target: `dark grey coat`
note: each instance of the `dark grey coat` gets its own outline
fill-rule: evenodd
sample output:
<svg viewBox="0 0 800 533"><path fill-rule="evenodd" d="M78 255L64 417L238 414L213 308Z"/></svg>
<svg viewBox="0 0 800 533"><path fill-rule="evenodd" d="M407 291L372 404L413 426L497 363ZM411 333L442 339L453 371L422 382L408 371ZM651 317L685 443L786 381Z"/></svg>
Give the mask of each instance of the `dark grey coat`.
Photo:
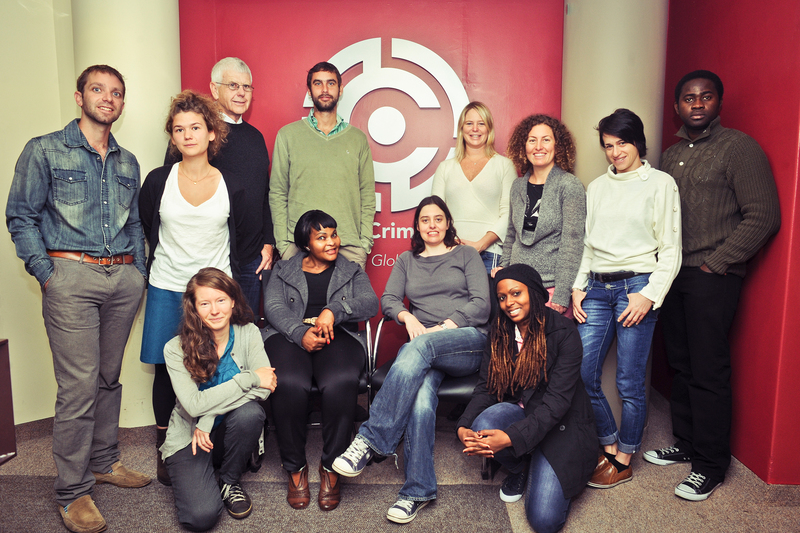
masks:
<svg viewBox="0 0 800 533"><path fill-rule="evenodd" d="M302 337L310 326L302 322L308 302L308 289L305 276L302 270L302 260L305 254L297 254L288 260L279 262L273 267L264 297L264 310L268 323L262 334L264 340L277 333L283 334L285 338L302 347ZM336 325L367 320L375 316L378 311L378 299L365 272L356 264L338 255L328 289L326 309L330 309L334 315ZM360 342L367 354L366 337L346 328L345 331Z"/></svg>
<svg viewBox="0 0 800 533"><path fill-rule="evenodd" d="M538 447L551 465L559 480L565 497L570 498L578 494L590 478L597 463L599 445L592 407L580 376L583 349L578 330L572 322L550 309L546 309L545 331L547 347L546 373L548 381L541 380L536 387L524 390L521 396L526 418L512 425L505 430L511 440L514 456L520 457L531 453ZM488 343L480 371L480 377L470 402L458 422L457 427L470 427L477 416L490 406L498 403L496 394L489 393L487 389L488 368L491 357L491 347Z"/></svg>

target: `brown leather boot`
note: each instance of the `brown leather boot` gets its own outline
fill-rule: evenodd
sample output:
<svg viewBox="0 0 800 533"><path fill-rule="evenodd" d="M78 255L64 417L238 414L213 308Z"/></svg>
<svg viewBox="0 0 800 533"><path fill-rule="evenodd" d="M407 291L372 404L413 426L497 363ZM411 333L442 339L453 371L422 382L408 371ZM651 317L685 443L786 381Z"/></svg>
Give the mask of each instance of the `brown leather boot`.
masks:
<svg viewBox="0 0 800 533"><path fill-rule="evenodd" d="M310 491L308 481L308 464L298 472L288 472L289 481L288 488L287 501L292 508L297 509L303 509L309 506L310 500Z"/></svg>
<svg viewBox="0 0 800 533"><path fill-rule="evenodd" d="M320 463L319 469L320 479L320 487L318 497L318 503L321 510L328 511L335 509L340 504L340 489L339 476L336 472L329 471Z"/></svg>

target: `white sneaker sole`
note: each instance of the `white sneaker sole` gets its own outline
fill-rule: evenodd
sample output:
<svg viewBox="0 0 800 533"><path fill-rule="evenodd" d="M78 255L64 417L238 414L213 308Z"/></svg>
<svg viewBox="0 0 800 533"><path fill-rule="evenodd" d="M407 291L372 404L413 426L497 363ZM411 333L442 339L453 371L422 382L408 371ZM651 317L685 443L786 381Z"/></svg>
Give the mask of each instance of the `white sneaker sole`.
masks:
<svg viewBox="0 0 800 533"><path fill-rule="evenodd" d="M680 489L680 485L675 488L675 495L684 499L691 501L703 501L709 498L712 493L722 484L718 483L712 490L707 493L703 494L696 494L698 493L684 491Z"/></svg>
<svg viewBox="0 0 800 533"><path fill-rule="evenodd" d="M680 463L687 463L691 461L677 461L667 460L661 459L654 455L649 455L649 452L645 452L642 456L643 459L648 462L654 464L661 466L665 466Z"/></svg>
<svg viewBox="0 0 800 533"><path fill-rule="evenodd" d="M513 503L518 501L522 498L523 494L519 494L509 495L505 494L502 489L500 489L499 494L500 494L500 498L503 502L508 503Z"/></svg>
<svg viewBox="0 0 800 533"><path fill-rule="evenodd" d="M332 464L332 469L339 474L343 476L351 478L356 477L362 473L363 469L358 471L352 470L350 465L342 460L346 465L343 467L336 463L341 460L337 457Z"/></svg>

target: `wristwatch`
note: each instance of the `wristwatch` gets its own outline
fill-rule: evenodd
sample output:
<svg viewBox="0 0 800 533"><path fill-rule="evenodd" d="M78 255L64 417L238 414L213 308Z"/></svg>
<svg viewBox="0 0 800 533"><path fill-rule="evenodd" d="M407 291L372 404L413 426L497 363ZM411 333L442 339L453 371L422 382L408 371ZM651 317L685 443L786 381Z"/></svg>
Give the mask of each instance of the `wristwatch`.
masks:
<svg viewBox="0 0 800 533"><path fill-rule="evenodd" d="M448 329L448 327L443 320L436 325L442 328L444 330Z"/></svg>

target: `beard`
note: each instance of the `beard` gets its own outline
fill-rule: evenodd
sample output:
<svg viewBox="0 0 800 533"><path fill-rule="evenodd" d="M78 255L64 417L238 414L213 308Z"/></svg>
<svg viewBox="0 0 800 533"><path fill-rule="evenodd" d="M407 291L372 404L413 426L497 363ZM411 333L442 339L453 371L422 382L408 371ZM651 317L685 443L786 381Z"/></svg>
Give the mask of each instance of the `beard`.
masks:
<svg viewBox="0 0 800 533"><path fill-rule="evenodd" d="M330 95L331 100L325 103L316 98L312 96L312 99L315 109L321 112L330 112L334 110L338 104L338 96Z"/></svg>
<svg viewBox="0 0 800 533"><path fill-rule="evenodd" d="M100 113L97 109L97 107L89 104L85 102L82 108L83 113L90 119L98 124L111 125L121 116L121 109L118 108L113 115L108 116Z"/></svg>

